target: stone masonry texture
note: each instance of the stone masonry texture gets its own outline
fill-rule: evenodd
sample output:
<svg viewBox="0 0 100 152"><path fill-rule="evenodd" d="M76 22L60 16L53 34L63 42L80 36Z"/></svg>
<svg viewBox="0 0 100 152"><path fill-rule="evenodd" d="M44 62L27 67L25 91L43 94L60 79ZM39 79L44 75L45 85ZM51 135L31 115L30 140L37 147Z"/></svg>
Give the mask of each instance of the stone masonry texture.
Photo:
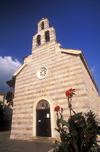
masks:
<svg viewBox="0 0 100 152"><path fill-rule="evenodd" d="M52 111L54 111L54 107L58 105L62 108L63 108L63 112L65 120L67 121L68 120L69 112L67 98L65 95L66 90L72 88L76 89L76 95L73 97L72 102L72 106L74 110L74 111L78 112L82 111L83 113L87 111L88 109L94 111L98 116L99 114L99 104L98 91L94 84L94 82L90 76L90 75L80 56L74 53L69 53L62 51L63 49L58 48L58 51L55 49L57 45L55 31L53 27L49 28L49 22L47 18L46 18L38 22L38 32L34 37L33 35L32 53L30 62L25 65L16 75L15 91L14 102L12 122L11 136L9 137L12 139L25 139L27 140L36 135L33 130L34 130L34 126L36 126L36 109L35 104L39 102L40 100L45 99L50 102L51 107L51 125L52 137L58 138L58 135L54 128L56 128L56 113ZM37 71L42 67L46 67L47 69L47 75L43 78L41 79L37 77ZM50 37L50 41L46 42L45 39L45 31L46 31L49 30ZM39 46L37 43L37 34L41 35L41 43ZM43 20L44 22L44 28L42 31L40 25Z"/></svg>

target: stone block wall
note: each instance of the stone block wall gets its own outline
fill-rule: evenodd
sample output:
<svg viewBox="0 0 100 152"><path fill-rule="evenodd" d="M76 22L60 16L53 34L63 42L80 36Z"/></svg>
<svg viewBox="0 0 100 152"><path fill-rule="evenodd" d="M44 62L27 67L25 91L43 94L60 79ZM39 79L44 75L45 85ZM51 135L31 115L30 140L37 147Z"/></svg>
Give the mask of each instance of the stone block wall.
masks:
<svg viewBox="0 0 100 152"><path fill-rule="evenodd" d="M87 94L88 106L89 110L91 110L97 115L99 115L99 106L98 97L98 93L96 88L93 83L92 79L91 79L87 70L86 69L86 68L82 62L81 61L82 70L84 78L85 88Z"/></svg>
<svg viewBox="0 0 100 152"><path fill-rule="evenodd" d="M58 105L59 106L64 109L63 110L64 118L67 122L69 115L69 111L67 97L65 96L65 92L71 88L77 89L76 90L76 95L73 97L72 102L72 106L74 110L74 111L78 112L82 111L83 113L87 111L89 109L93 110L96 114L99 114L98 107L98 93L85 66L79 55L74 53L74 49L72 51L73 53L65 53L60 51L59 44L57 44L56 39L55 31L53 27L49 28L50 36L50 41L46 42L44 37L44 33L47 28L43 30L38 29L38 33L33 37L32 55L30 57L30 62L26 63L24 66L16 76L15 92L14 101L13 113L12 124L11 136L9 137L12 139L29 139L33 136L36 136L36 107L38 102L43 99L48 101L50 105L51 130L51 137L55 137L57 138L59 137L57 133L54 128L56 128L56 112L54 112L54 107ZM38 78L37 75L37 71L44 66L47 70L47 75L43 78ZM41 34L42 39L41 43L42 42L40 46L36 43L37 34ZM38 24L38 28L40 28L40 21ZM47 19L46 20L46 24L49 24ZM27 61L27 57L25 60Z"/></svg>
<svg viewBox="0 0 100 152"><path fill-rule="evenodd" d="M33 104L32 99L31 101L32 95L31 98L29 93L30 89L30 81L29 77L30 73L30 65L27 65L18 75L16 78L15 93L14 99L13 114L12 120L11 137L12 139L16 138L18 139L22 138L20 139L26 139L30 137L32 133L32 126L33 120L32 122L33 117L33 113L32 108Z"/></svg>
<svg viewBox="0 0 100 152"><path fill-rule="evenodd" d="M17 75L15 89L15 94L14 103L13 114L12 125L11 138L24 139L29 139L33 136L36 136L36 103L38 103L41 99L45 99L50 102L51 108L50 114L51 116L51 125L52 137L58 137L57 133L54 129L56 126L56 114L54 111L54 107L58 105L63 108L64 112L64 117L66 121L67 121L69 114L68 103L67 98L65 95L65 91L71 88L75 88L76 90L76 95L73 97L72 104L73 109L77 112L83 111L84 112L89 108L94 111L96 107L92 106L94 101L96 106L98 101L92 99L91 91L94 89L95 93L93 93L94 97L94 99L97 99L97 93L95 88L79 56L71 55L63 53L58 52L55 52L55 47L56 43L55 41L53 42L49 42L46 44L42 46L37 47L34 51L33 49L32 59L31 63L25 66L23 70ZM41 79L38 78L36 74L38 69L42 67L46 67L48 70L48 72L45 78Z"/></svg>

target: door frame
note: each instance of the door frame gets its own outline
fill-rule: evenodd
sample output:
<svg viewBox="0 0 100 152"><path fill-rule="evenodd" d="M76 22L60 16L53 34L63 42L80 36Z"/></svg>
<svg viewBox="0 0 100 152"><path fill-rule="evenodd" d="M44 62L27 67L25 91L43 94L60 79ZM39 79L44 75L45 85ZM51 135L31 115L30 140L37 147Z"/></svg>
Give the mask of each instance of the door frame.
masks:
<svg viewBox="0 0 100 152"><path fill-rule="evenodd" d="M51 125L51 137L55 137L55 128L54 130L55 126L54 115L54 106L52 100L48 97L46 97L42 96L44 97L39 98L34 102L33 107L33 136L36 137L36 108L37 104L39 101L44 99L45 100L50 104L50 111Z"/></svg>

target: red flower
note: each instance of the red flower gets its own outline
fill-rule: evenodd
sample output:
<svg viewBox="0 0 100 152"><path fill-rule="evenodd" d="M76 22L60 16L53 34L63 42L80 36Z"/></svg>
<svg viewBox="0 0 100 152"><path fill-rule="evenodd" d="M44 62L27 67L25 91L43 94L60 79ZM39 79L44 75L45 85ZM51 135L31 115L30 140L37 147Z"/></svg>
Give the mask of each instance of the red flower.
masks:
<svg viewBox="0 0 100 152"><path fill-rule="evenodd" d="M57 106L53 109L55 109L55 111L60 111L60 106Z"/></svg>
<svg viewBox="0 0 100 152"><path fill-rule="evenodd" d="M66 96L72 95L72 93L68 91L66 91L65 95L66 93Z"/></svg>
<svg viewBox="0 0 100 152"><path fill-rule="evenodd" d="M69 91L75 92L75 89L70 88Z"/></svg>

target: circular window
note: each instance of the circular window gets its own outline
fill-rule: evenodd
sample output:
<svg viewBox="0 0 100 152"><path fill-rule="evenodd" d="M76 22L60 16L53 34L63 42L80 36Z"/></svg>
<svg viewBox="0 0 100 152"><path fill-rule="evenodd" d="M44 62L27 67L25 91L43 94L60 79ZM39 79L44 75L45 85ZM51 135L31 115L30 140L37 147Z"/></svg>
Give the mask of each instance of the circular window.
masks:
<svg viewBox="0 0 100 152"><path fill-rule="evenodd" d="M47 72L47 68L44 67L40 68L37 72L37 77L40 78L44 78L46 76Z"/></svg>

